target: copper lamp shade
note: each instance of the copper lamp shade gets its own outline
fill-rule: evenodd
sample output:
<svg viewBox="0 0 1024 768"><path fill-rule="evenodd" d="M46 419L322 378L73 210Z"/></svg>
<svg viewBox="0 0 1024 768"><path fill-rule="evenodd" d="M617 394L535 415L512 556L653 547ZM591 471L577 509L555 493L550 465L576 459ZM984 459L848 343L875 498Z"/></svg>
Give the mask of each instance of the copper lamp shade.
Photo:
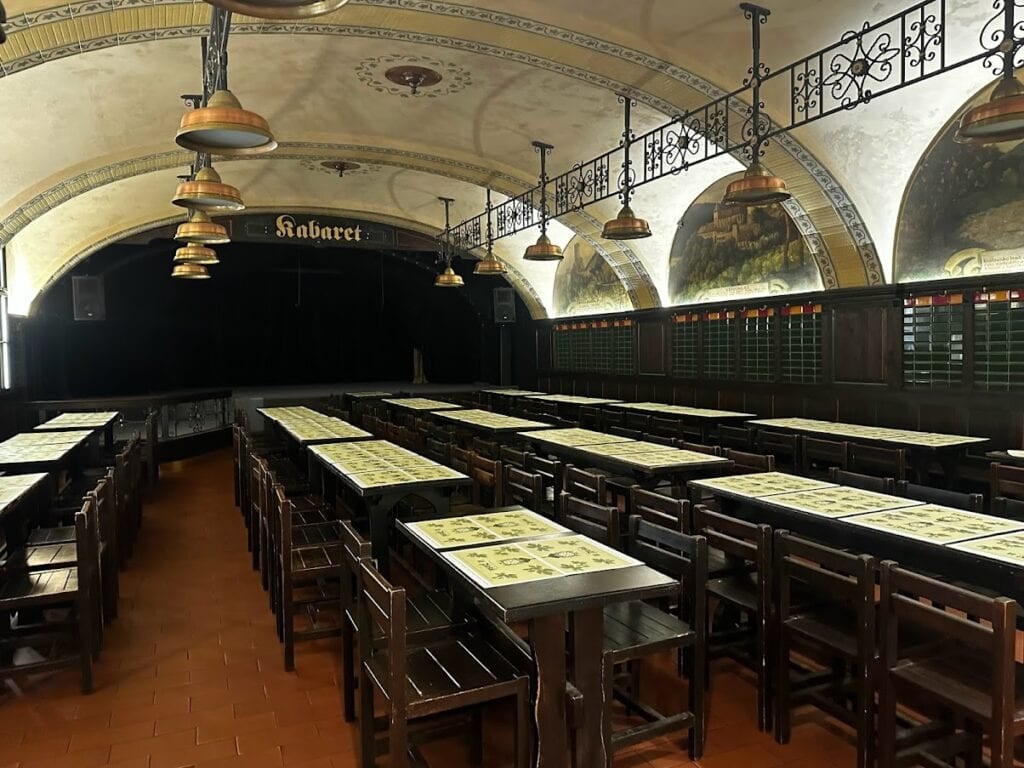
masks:
<svg viewBox="0 0 1024 768"><path fill-rule="evenodd" d="M171 276L174 278L195 280L200 279L210 279L209 273L205 266L192 263L181 263L174 265Z"/></svg>
<svg viewBox="0 0 1024 768"><path fill-rule="evenodd" d="M988 102L971 109L963 115L955 136L955 140L962 143L989 144L1024 139L1024 85L1015 77L1009 77L1001 80L994 89Z"/></svg>
<svg viewBox="0 0 1024 768"><path fill-rule="evenodd" d="M177 249L174 258L174 263L178 264L185 263L200 265L204 266L220 264L215 250L200 245L188 244L187 246Z"/></svg>
<svg viewBox="0 0 1024 768"><path fill-rule="evenodd" d="M174 239L182 242L209 245L230 243L230 239L226 227L211 220L207 214L201 211L195 211L187 222L178 225Z"/></svg>
<svg viewBox="0 0 1024 768"><path fill-rule="evenodd" d="M503 275L507 273L507 269L504 263L497 259L491 249L488 249L487 253L484 259L478 261L474 268L474 274L488 276L495 275Z"/></svg>
<svg viewBox="0 0 1024 768"><path fill-rule="evenodd" d="M611 240L629 240L646 238L652 235L648 222L636 216L629 205L624 205L615 218L605 223L601 237Z"/></svg>
<svg viewBox="0 0 1024 768"><path fill-rule="evenodd" d="M256 113L243 109L234 95L228 90L218 90L210 97L208 105L185 113L175 138L177 144L183 148L202 153L230 156L247 156L261 154L274 150L278 146L266 120Z"/></svg>
<svg viewBox="0 0 1024 768"><path fill-rule="evenodd" d="M746 170L744 177L729 184L722 203L757 206L783 202L791 198L790 194L783 179L770 173L759 163L755 163Z"/></svg>
<svg viewBox="0 0 1024 768"><path fill-rule="evenodd" d="M345 5L349 0L207 0L214 6L237 13L267 19L295 19L316 16L332 12Z"/></svg>
<svg viewBox="0 0 1024 768"><path fill-rule="evenodd" d="M463 278L454 271L450 264L435 279L434 286L444 288L457 288L465 286Z"/></svg>
<svg viewBox="0 0 1024 768"><path fill-rule="evenodd" d="M546 233L541 235L537 242L527 248L523 258L532 261L557 261L563 258L562 248L551 242Z"/></svg>
<svg viewBox="0 0 1024 768"><path fill-rule="evenodd" d="M220 177L212 167L204 167L198 172L193 180L178 183L175 195L171 202L176 205L206 212L243 210L244 206L238 189L222 182Z"/></svg>

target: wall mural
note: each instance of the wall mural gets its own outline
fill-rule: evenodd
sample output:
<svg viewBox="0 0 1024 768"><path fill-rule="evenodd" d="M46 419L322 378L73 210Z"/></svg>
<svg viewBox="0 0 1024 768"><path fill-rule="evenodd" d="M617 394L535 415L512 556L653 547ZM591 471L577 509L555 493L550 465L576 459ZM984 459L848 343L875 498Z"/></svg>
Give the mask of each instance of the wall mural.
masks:
<svg viewBox="0 0 1024 768"><path fill-rule="evenodd" d="M894 269L895 281L900 282L1024 271L1024 141L985 146L955 143L954 135L962 109L945 127L924 155L913 175L903 202L897 229ZM964 109L987 100L990 88L965 105Z"/></svg>
<svg viewBox="0 0 1024 768"><path fill-rule="evenodd" d="M564 257L558 266L554 281L554 316L586 315L626 311L632 308L626 289L607 261L587 241L575 236L564 249Z"/></svg>
<svg viewBox="0 0 1024 768"><path fill-rule="evenodd" d="M720 179L705 190L685 212L672 246L669 269L669 294L672 305L818 290L823 288L821 276L810 250L797 227L783 207L776 205L757 207L720 205L728 183L743 176L741 172Z"/></svg>

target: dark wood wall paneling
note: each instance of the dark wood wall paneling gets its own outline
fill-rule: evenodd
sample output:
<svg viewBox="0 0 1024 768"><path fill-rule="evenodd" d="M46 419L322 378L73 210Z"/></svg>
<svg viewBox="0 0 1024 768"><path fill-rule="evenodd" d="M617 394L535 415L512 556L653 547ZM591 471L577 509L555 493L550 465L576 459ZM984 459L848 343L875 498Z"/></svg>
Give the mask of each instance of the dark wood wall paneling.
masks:
<svg viewBox="0 0 1024 768"><path fill-rule="evenodd" d="M765 417L796 416L989 437L995 447L1024 447L1024 396L1020 393L994 392L971 386L969 374L973 353L970 347L972 323L965 324L964 382L952 387L918 388L903 385L903 298L959 290L969 297L977 290L1024 287L1024 275L957 283L933 283L850 290L764 301L764 306L781 307L816 301L823 306L821 339L822 377L819 383L768 382L673 378L671 355L672 316L684 311L697 312L751 306L751 302L631 312L637 328L637 376L557 372L551 368L553 323L545 320L536 324L539 363L536 387L546 391L653 401L754 412Z"/></svg>

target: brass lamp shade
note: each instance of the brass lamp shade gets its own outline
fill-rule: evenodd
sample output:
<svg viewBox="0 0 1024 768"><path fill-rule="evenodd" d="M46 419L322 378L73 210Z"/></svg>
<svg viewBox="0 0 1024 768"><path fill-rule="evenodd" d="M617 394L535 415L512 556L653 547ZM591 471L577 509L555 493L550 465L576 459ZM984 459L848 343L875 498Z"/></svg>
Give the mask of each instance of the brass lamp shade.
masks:
<svg viewBox="0 0 1024 768"><path fill-rule="evenodd" d="M234 95L228 90L218 90L209 98L208 106L189 111L183 115L175 140L179 146L197 152L229 156L245 156L261 154L274 150L277 145L266 120L256 113L243 109Z"/></svg>
<svg viewBox="0 0 1024 768"><path fill-rule="evenodd" d="M194 180L179 182L172 202L173 204L206 212L243 210L244 206L238 189L222 182L220 177L212 167L203 167L196 175Z"/></svg>
<svg viewBox="0 0 1024 768"><path fill-rule="evenodd" d="M198 279L209 279L210 275L206 267L198 264L190 263L182 263L174 265L171 276L174 278L195 280Z"/></svg>
<svg viewBox="0 0 1024 768"><path fill-rule="evenodd" d="M507 269L503 262L497 259L492 250L489 249L484 259L478 261L474 268L474 274L487 276L492 275L503 275L507 273Z"/></svg>
<svg viewBox="0 0 1024 768"><path fill-rule="evenodd" d="M607 222L604 226L602 235L604 239L615 240L629 240L646 238L652 235L648 222L635 216L629 205L624 205L615 218Z"/></svg>
<svg viewBox="0 0 1024 768"><path fill-rule="evenodd" d="M219 264L219 260L214 250L200 245L193 244L189 244L184 247L177 249L174 258L174 263L178 264L183 263L188 263L206 266Z"/></svg>
<svg viewBox="0 0 1024 768"><path fill-rule="evenodd" d="M770 173L759 163L755 163L748 168L742 178L729 184L722 202L728 204L740 204L754 206L767 205L786 201L791 198L790 194L783 179Z"/></svg>
<svg viewBox="0 0 1024 768"><path fill-rule="evenodd" d="M178 225L174 239L182 242L208 245L229 243L230 239L226 227L212 221L207 214L201 211L195 211L188 221Z"/></svg>
<svg viewBox="0 0 1024 768"><path fill-rule="evenodd" d="M563 258L562 248L556 244L552 243L546 234L542 234L536 243L528 247L524 255L524 260L539 261L557 261Z"/></svg>
<svg viewBox="0 0 1024 768"><path fill-rule="evenodd" d="M434 283L434 287L449 288L456 288L464 286L464 281L462 277L456 273L451 266L447 266L444 271L437 276Z"/></svg>
<svg viewBox="0 0 1024 768"><path fill-rule="evenodd" d="M208 0L209 4L237 13L267 19L292 19L312 17L332 12L345 5L349 0Z"/></svg>
<svg viewBox="0 0 1024 768"><path fill-rule="evenodd" d="M1024 85L1014 76L1000 81L995 88L988 102L971 109L964 114L955 135L955 140L962 143L990 144L1024 139Z"/></svg>

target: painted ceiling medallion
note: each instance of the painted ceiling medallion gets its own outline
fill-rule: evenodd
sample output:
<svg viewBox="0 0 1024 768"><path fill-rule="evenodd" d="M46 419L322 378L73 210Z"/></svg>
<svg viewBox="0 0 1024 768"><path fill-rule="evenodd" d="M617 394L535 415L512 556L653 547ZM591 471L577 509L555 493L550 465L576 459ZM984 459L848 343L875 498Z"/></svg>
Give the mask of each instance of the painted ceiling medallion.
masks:
<svg viewBox="0 0 1024 768"><path fill-rule="evenodd" d="M324 160L320 161L310 158L299 160L299 165L305 170L316 173L320 173L343 178L355 175L361 176L377 174L380 170L380 166L364 164L346 160Z"/></svg>
<svg viewBox="0 0 1024 768"><path fill-rule="evenodd" d="M409 98L433 98L458 93L473 83L468 70L456 64L426 57L411 57L395 54L364 59L355 68L357 79L378 92Z"/></svg>

